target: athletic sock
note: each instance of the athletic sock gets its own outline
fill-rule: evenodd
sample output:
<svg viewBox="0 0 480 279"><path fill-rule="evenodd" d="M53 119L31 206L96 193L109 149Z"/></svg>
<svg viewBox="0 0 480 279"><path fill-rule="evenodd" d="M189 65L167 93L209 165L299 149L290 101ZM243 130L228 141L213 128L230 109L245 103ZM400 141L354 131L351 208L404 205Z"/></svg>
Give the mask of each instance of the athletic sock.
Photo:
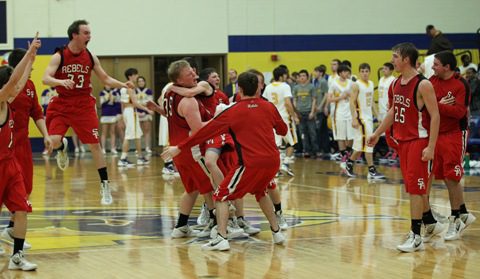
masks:
<svg viewBox="0 0 480 279"><path fill-rule="evenodd" d="M98 171L100 178L101 181L108 181L108 177L107 168L105 167L101 168L99 168Z"/></svg>
<svg viewBox="0 0 480 279"><path fill-rule="evenodd" d="M283 211L282 210L281 203L277 203L279 204L274 204L275 212L275 213Z"/></svg>
<svg viewBox="0 0 480 279"><path fill-rule="evenodd" d="M177 228L182 227L188 224L189 215L185 215L180 213L178 218L177 225L174 227Z"/></svg>
<svg viewBox="0 0 480 279"><path fill-rule="evenodd" d="M432 211L430 210L428 211L423 213L422 219L424 224L426 225L431 224L433 224L437 222L434 217L433 218Z"/></svg>
<svg viewBox="0 0 480 279"><path fill-rule="evenodd" d="M414 234L419 235L420 235L421 230L422 220L420 219L411 219L411 229Z"/></svg>

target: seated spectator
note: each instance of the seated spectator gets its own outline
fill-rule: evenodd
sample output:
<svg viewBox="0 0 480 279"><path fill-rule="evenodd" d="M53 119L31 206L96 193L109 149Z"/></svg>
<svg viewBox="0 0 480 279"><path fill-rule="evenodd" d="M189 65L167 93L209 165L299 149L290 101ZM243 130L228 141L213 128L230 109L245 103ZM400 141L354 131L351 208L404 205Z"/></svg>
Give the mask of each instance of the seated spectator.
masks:
<svg viewBox="0 0 480 279"><path fill-rule="evenodd" d="M460 74L464 77L468 68L472 68L476 71L478 71L478 69L477 65L471 62L471 58L469 55L465 54L461 56L462 65L459 66Z"/></svg>
<svg viewBox="0 0 480 279"><path fill-rule="evenodd" d="M480 114L480 81L477 75L477 71L473 68L468 68L466 71L466 79L468 82L470 86L471 90L471 95L470 112L473 114Z"/></svg>

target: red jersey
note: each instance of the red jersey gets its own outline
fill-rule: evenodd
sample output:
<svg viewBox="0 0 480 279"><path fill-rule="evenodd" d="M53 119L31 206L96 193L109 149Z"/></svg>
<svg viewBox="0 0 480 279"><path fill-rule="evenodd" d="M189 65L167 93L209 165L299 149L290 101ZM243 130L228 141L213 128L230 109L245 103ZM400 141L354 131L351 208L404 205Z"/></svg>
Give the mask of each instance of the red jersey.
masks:
<svg viewBox="0 0 480 279"><path fill-rule="evenodd" d="M430 79L436 94L437 101L439 101L446 96L455 96L455 105L438 104L440 116L440 124L439 133L460 132L467 129L468 125L467 113L470 101L470 88L466 80L457 73L455 73L451 78L444 80L434 75Z"/></svg>
<svg viewBox="0 0 480 279"><path fill-rule="evenodd" d="M61 61L54 77L61 80L70 79L75 82L74 89L68 89L62 86L57 86L56 91L60 97L83 96L90 96L92 89L91 81L90 80L92 71L94 66L94 61L92 55L87 48L78 53L74 53L66 46L56 50L61 56Z"/></svg>
<svg viewBox="0 0 480 279"><path fill-rule="evenodd" d="M181 150L203 142L208 139L214 134L230 133L234 141L239 160L239 164L248 167L269 167L274 165L279 166L279 152L276 145L273 130L274 128L278 135L286 135L288 128L275 106L271 103L261 98L250 98L241 100L231 107L226 109L190 138L186 139L178 145Z"/></svg>
<svg viewBox="0 0 480 279"><path fill-rule="evenodd" d="M392 126L393 132L393 137L398 141L408 141L421 138L428 138L429 134L430 117L425 107L419 108L417 105L417 94L419 83L425 78L420 74L410 79L410 80L407 84L401 85L401 75L393 87L388 88L394 92L388 94L389 98L389 104L394 106L394 122Z"/></svg>
<svg viewBox="0 0 480 279"><path fill-rule="evenodd" d="M13 158L13 146L14 140L13 135L14 123L13 114L7 102L7 111L8 109L7 116L5 122L0 123L0 161Z"/></svg>
<svg viewBox="0 0 480 279"><path fill-rule="evenodd" d="M224 104L229 105L229 99L227 95L219 89L216 89L214 92L215 97L217 100L217 105L220 104Z"/></svg>
<svg viewBox="0 0 480 279"><path fill-rule="evenodd" d="M31 117L34 121L44 118L43 114L42 109L39 104L34 83L29 79L26 84L22 91L17 96L14 100L10 105L10 107L13 112L14 119L15 125L15 142L23 141L28 139L29 118Z"/></svg>
<svg viewBox="0 0 480 279"><path fill-rule="evenodd" d="M174 91L170 91L165 94L163 105L167 118L168 122L169 134L169 141L170 145L178 145L180 142L189 137L191 130L185 118L178 114L178 106L180 102L184 97L173 92ZM195 99L198 103L201 117L202 121L206 121L211 118L203 105L196 99Z"/></svg>

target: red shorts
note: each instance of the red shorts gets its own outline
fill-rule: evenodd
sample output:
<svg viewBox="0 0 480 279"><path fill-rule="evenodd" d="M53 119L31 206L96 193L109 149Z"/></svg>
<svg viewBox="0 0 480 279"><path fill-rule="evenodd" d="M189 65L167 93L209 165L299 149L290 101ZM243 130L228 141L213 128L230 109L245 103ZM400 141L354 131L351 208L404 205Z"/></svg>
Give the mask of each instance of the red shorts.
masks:
<svg viewBox="0 0 480 279"><path fill-rule="evenodd" d="M277 185L275 180L273 178L268 185L268 187L267 185L268 190L272 190L276 189Z"/></svg>
<svg viewBox="0 0 480 279"><path fill-rule="evenodd" d="M0 185L0 192L1 202L7 207L10 212L23 211L28 212L32 212L32 208L28 200L27 194L25 190L24 178L22 174L22 169L18 163L15 158L0 161L0 179L2 182Z"/></svg>
<svg viewBox="0 0 480 279"><path fill-rule="evenodd" d="M234 143L233 139L230 134L221 134L221 135L214 137L214 138L207 141L205 147L206 149L213 148L217 149L228 148L234 149Z"/></svg>
<svg viewBox="0 0 480 279"><path fill-rule="evenodd" d="M197 191L201 194L204 194L213 191L212 183L203 156L199 161L194 161L190 154L181 154L173 159L175 165L179 173L186 192L189 193Z"/></svg>
<svg viewBox="0 0 480 279"><path fill-rule="evenodd" d="M24 178L24 182L25 188L27 195L30 195L32 191L33 177L33 164L32 151L30 142L27 137L26 141L25 139L15 142L15 155L16 159L22 170L22 174Z"/></svg>
<svg viewBox="0 0 480 279"><path fill-rule="evenodd" d="M217 162L217 164L221 171L224 176L226 176L230 171L232 169L237 165L238 161L238 156L235 150L226 150L222 151Z"/></svg>
<svg viewBox="0 0 480 279"><path fill-rule="evenodd" d="M428 139L417 139L412 141L400 142L398 148L398 153L400 161L400 166L402 173L406 190L407 193L421 195L426 194L431 171L432 161L425 162L421 160L423 151L428 145Z"/></svg>
<svg viewBox="0 0 480 279"><path fill-rule="evenodd" d="M256 200L258 201L267 194L267 187L273 179L278 170L278 166L267 168L256 168L241 166L237 166L236 168L231 170L219 187L215 192L213 197L215 201L222 201L240 199L244 197L248 193L255 195Z"/></svg>
<svg viewBox="0 0 480 279"><path fill-rule="evenodd" d="M96 101L94 97L90 96L84 97L56 97L52 98L48 106L46 117L46 124L50 135L57 135L64 136L70 126L78 136L81 142L85 144L94 144L99 143L99 134L98 130L99 126L99 122L96 110Z"/></svg>
<svg viewBox="0 0 480 279"><path fill-rule="evenodd" d="M439 134L437 141L433 166L433 173L436 179L447 179L459 182L464 174L464 170L462 164L466 146L467 131L444 134Z"/></svg>

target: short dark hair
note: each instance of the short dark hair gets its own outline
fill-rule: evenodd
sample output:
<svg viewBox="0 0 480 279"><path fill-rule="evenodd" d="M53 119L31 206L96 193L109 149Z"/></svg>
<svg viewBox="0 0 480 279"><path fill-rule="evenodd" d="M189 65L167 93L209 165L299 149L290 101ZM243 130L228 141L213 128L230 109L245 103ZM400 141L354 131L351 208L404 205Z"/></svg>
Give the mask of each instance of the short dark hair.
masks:
<svg viewBox="0 0 480 279"><path fill-rule="evenodd" d="M299 75L303 73L304 75L305 73L308 79L309 75L309 74L307 70L305 69L303 69L299 71Z"/></svg>
<svg viewBox="0 0 480 279"><path fill-rule="evenodd" d="M138 74L138 70L134 68L128 68L124 73L126 79L129 79L129 77L134 75Z"/></svg>
<svg viewBox="0 0 480 279"><path fill-rule="evenodd" d="M457 66L457 62L454 54L450 51L442 51L435 54L434 57L440 61L443 67L444 66L449 65L449 69L453 71Z"/></svg>
<svg viewBox="0 0 480 279"><path fill-rule="evenodd" d="M345 60L340 63L347 66L351 69L352 67L352 65L350 61L349 60Z"/></svg>
<svg viewBox="0 0 480 279"><path fill-rule="evenodd" d="M239 75L238 80L238 86L242 89L243 95L248 96L255 96L256 93L258 88L258 78L256 74L249 72L244 72Z"/></svg>
<svg viewBox="0 0 480 279"><path fill-rule="evenodd" d="M336 59L332 59L332 62L337 62L339 66L342 62L340 61L342 60Z"/></svg>
<svg viewBox="0 0 480 279"><path fill-rule="evenodd" d="M195 59L196 58L190 57L185 57L180 60L184 60L186 61L190 64L190 68L191 66L197 73L199 69L198 66L198 65Z"/></svg>
<svg viewBox="0 0 480 279"><path fill-rule="evenodd" d="M359 66L359 70L365 69L369 69L367 70L371 71L371 68L369 64L367 63L361 63Z"/></svg>
<svg viewBox="0 0 480 279"><path fill-rule="evenodd" d="M89 23L85 20L76 20L70 25L67 32L69 40L72 40L73 38L73 34L79 34L79 29L80 25L88 25Z"/></svg>
<svg viewBox="0 0 480 279"><path fill-rule="evenodd" d="M26 53L26 49L20 48L15 48L10 54L8 58L8 65L14 68L17 66L25 55Z"/></svg>
<svg viewBox="0 0 480 279"><path fill-rule="evenodd" d="M435 28L434 25L430 25L432 24L426 26L426 32L428 33L433 29Z"/></svg>
<svg viewBox="0 0 480 279"><path fill-rule="evenodd" d="M250 69L246 72L252 73L258 76L261 76L264 81L265 79L263 73L255 69Z"/></svg>
<svg viewBox="0 0 480 279"><path fill-rule="evenodd" d="M288 72L286 68L284 67L278 66L278 67L274 69L273 74L275 82L276 81L278 81L283 75L288 74Z"/></svg>
<svg viewBox="0 0 480 279"><path fill-rule="evenodd" d="M298 77L299 73L295 71L293 72L292 72L291 76L294 77Z"/></svg>
<svg viewBox="0 0 480 279"><path fill-rule="evenodd" d="M7 83L11 76L13 72L13 68L9 66L5 65L4 66L0 66L0 89Z"/></svg>
<svg viewBox="0 0 480 279"><path fill-rule="evenodd" d="M209 77L212 73L216 72L216 69L211 67L207 68L206 68L200 71L199 76L200 80L207 81Z"/></svg>
<svg viewBox="0 0 480 279"><path fill-rule="evenodd" d="M342 63L338 66L337 73L346 72L350 72L351 74L351 70L350 67L349 67L346 65Z"/></svg>
<svg viewBox="0 0 480 279"><path fill-rule="evenodd" d="M470 58L470 56L466 54L464 54L461 56L461 60L464 64L466 58Z"/></svg>
<svg viewBox="0 0 480 279"><path fill-rule="evenodd" d="M387 62L383 64L383 66L388 67L392 72L394 69L394 65L392 63L388 62Z"/></svg>
<svg viewBox="0 0 480 279"><path fill-rule="evenodd" d="M326 73L326 66L322 64L323 65L320 65L316 67L315 68L314 70L318 72L325 73Z"/></svg>
<svg viewBox="0 0 480 279"><path fill-rule="evenodd" d="M392 51L397 52L401 55L402 58L409 58L411 67L415 67L416 66L416 62L418 58L419 54L417 49L414 44L407 42L403 42L405 43L400 43L396 45L392 48Z"/></svg>

